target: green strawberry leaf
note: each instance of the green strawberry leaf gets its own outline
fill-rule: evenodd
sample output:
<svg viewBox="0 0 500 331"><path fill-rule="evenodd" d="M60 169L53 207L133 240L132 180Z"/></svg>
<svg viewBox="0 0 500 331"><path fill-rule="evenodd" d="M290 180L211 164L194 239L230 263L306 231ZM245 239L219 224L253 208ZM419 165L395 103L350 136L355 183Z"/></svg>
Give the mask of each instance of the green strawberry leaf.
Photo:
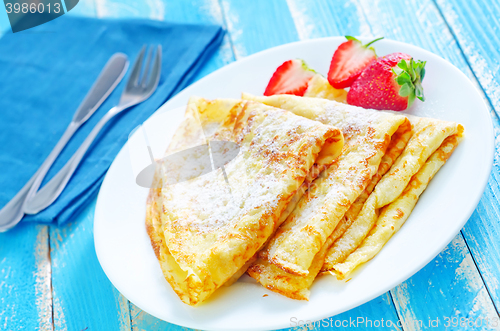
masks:
<svg viewBox="0 0 500 331"><path fill-rule="evenodd" d="M402 85L399 91L399 95L403 97L409 96L412 92L412 90L411 86L407 83L403 85Z"/></svg>
<svg viewBox="0 0 500 331"><path fill-rule="evenodd" d="M408 66L406 60L403 59L396 65L404 71L408 71Z"/></svg>
<svg viewBox="0 0 500 331"><path fill-rule="evenodd" d="M415 93L416 97L422 101L425 101L424 93L423 92L423 88L419 82L415 87Z"/></svg>
<svg viewBox="0 0 500 331"><path fill-rule="evenodd" d="M415 99L415 94L413 90L412 92L408 97L408 104L407 108L409 108L413 103Z"/></svg>
<svg viewBox="0 0 500 331"><path fill-rule="evenodd" d="M402 85L400 86L407 84L413 85L412 83L412 79L408 73L404 71L403 72L399 74L396 78L396 83L397 81L398 85Z"/></svg>
<svg viewBox="0 0 500 331"><path fill-rule="evenodd" d="M416 74L414 66L414 62L413 59L411 59L409 65L408 71L411 77L411 79L413 82L416 78Z"/></svg>
<svg viewBox="0 0 500 331"><path fill-rule="evenodd" d="M409 108L416 98L422 101L425 101L423 89L421 83L425 75L425 69L426 61L414 61L413 58L408 61L402 59L397 65L392 68L392 71L395 77L394 78L396 82L400 87L398 94L402 97L408 97L408 106Z"/></svg>
<svg viewBox="0 0 500 331"><path fill-rule="evenodd" d="M397 76L399 76L403 71L404 73L403 69L402 69L397 66L396 66L392 68L392 72Z"/></svg>
<svg viewBox="0 0 500 331"><path fill-rule="evenodd" d="M346 35L345 37L348 41L349 40L355 41L361 43L361 41L356 38L355 37Z"/></svg>

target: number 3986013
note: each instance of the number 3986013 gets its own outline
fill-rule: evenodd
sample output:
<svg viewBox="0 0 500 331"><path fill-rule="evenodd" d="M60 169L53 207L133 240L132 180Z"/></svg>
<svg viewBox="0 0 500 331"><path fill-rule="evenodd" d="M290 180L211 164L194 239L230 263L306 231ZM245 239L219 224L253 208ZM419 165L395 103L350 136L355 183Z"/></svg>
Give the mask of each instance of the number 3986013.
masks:
<svg viewBox="0 0 500 331"><path fill-rule="evenodd" d="M5 3L7 14L14 13L18 14L19 13L52 13L59 14L61 11L61 3L55 3L51 5L50 3L46 4L40 3L30 3L25 2L25 3Z"/></svg>

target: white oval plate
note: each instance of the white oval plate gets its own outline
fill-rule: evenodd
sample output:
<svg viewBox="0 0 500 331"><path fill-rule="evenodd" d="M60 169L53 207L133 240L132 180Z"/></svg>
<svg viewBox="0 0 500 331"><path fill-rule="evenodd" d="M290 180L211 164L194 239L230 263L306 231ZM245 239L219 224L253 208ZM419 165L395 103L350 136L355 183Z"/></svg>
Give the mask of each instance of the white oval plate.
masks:
<svg viewBox="0 0 500 331"><path fill-rule="evenodd" d="M96 253L103 269L115 287L130 301L148 313L168 322L191 328L220 330L271 329L291 327L291 317L301 320L317 320L335 315L360 305L384 293L409 278L440 253L462 228L474 210L483 192L492 167L494 138L491 119L487 108L479 92L464 74L445 60L418 47L390 40L381 40L375 45L379 56L394 52L404 52L427 62L426 75L423 84L427 100L423 103L417 100L408 113L459 122L465 126L465 138L445 165L432 181L404 226L387 244L376 257L357 270L348 283L336 280L331 276L321 277L312 285L310 301L296 301L268 291L246 275L231 287L219 289L204 305L195 308L182 303L165 280L150 244L144 225L145 205L148 189L136 186L134 176L137 172L137 150L131 163L130 152L134 150L130 142L121 150L108 171L99 193L95 214L94 232ZM195 95L210 98L239 98L242 91L261 95L275 69L287 59L302 58L315 70L326 75L333 52L345 39L341 36L287 44L261 52L231 64L207 76L184 90L165 104L145 123L155 156L160 158L181 119L189 97ZM149 159L144 149L144 159Z"/></svg>

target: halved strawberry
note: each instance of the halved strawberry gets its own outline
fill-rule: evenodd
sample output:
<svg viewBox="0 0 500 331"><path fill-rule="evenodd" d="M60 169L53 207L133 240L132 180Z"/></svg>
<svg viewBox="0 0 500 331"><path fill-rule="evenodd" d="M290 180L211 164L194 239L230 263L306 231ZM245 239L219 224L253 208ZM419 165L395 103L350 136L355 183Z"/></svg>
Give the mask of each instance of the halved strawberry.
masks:
<svg viewBox="0 0 500 331"><path fill-rule="evenodd" d="M302 59L293 59L285 62L277 68L269 82L264 93L265 96L268 96L278 94L291 94L299 96L303 96L308 86L309 80L314 76L315 72L307 66L307 65Z"/></svg>
<svg viewBox="0 0 500 331"><path fill-rule="evenodd" d="M421 83L425 75L425 61L415 61L410 55L402 53L393 53L380 58L367 67L360 76L353 84L348 92L347 99L348 104L359 106L365 108L369 108L383 110L395 110L397 111L407 109L413 102L417 98L423 101L425 100Z"/></svg>
<svg viewBox="0 0 500 331"><path fill-rule="evenodd" d="M328 81L332 87L339 89L350 87L354 81L358 78L362 71L377 58L374 48L368 46L384 37L378 38L364 45L357 39L351 36L346 36L347 41L339 45L332 58L328 74Z"/></svg>

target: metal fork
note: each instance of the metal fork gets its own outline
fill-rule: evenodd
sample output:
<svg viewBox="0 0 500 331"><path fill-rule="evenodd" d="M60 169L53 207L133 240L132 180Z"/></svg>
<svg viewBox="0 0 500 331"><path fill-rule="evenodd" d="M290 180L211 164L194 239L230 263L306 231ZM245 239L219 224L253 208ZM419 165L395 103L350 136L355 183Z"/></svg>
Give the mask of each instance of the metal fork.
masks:
<svg viewBox="0 0 500 331"><path fill-rule="evenodd" d="M146 51L146 46L143 46L136 61L118 104L109 110L93 129L77 151L61 170L40 190L28 196L23 210L27 214L35 214L51 205L57 198L64 189L90 146L101 130L112 118L121 112L147 99L156 89L159 81L161 69L161 46L157 45L155 57L151 60L153 54L154 46L149 49L147 58L144 62L144 58Z"/></svg>

